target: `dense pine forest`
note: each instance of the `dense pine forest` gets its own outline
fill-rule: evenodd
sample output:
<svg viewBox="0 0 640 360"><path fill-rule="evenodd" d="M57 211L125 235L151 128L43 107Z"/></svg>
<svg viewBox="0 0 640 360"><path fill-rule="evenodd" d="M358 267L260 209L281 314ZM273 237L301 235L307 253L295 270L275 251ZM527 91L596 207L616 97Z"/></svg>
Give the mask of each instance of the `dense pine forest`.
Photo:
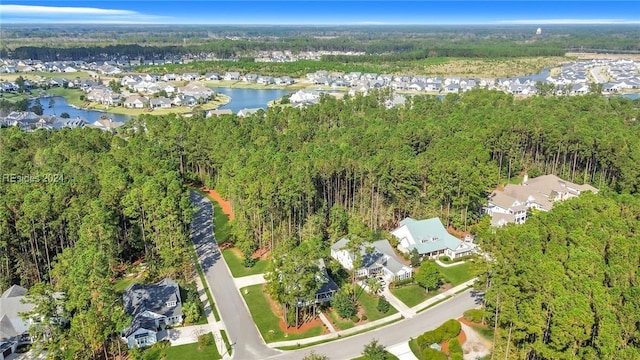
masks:
<svg viewBox="0 0 640 360"><path fill-rule="evenodd" d="M57 316L56 309L64 307L64 317L70 321L66 328L53 328L52 344L47 348L51 358L85 359L120 351L118 337L112 337L128 325L122 306L122 296L114 291L114 280L120 276L121 266L142 258L146 263L149 280L170 276L176 279L188 280L193 272L187 246L192 207L181 176L173 163L161 159L169 157L163 149L144 137L121 138L98 130L84 129L25 133L16 128L0 129L0 166L3 178L0 188L0 289L15 283L31 288L29 298L36 306L35 312L49 319ZM60 291L67 295L62 299L53 295Z"/></svg>
<svg viewBox="0 0 640 360"><path fill-rule="evenodd" d="M422 217L440 216L446 224L465 231L479 220L488 192L495 187L526 171L532 176L549 172L578 183L590 182L599 189L608 187L617 192L637 193L640 181L637 163L640 158L637 118L639 114L637 102L621 98L606 99L598 96L562 98L534 98L519 100L500 92L475 91L460 95L450 95L442 100L435 97L416 97L404 107L387 109L381 104L389 94L384 93L342 101L326 96L319 105L305 109L275 108L251 117L222 116L203 120L196 117L180 121L167 117L142 117L150 135L164 144L187 176L217 189L234 203L237 220L234 227L236 245L248 253L292 237L300 240L305 226L318 223L329 225L330 214L346 212L376 231L390 229L406 216Z"/></svg>
<svg viewBox="0 0 640 360"><path fill-rule="evenodd" d="M551 212L532 217L522 226L513 226L494 234L484 233L483 243L495 258L490 268L487 314L489 324L498 326L499 330L496 334L494 351L498 358L541 359L640 359L640 293L638 286L640 259L640 200L637 196L611 195L605 196L588 195L556 206Z"/></svg>
<svg viewBox="0 0 640 360"><path fill-rule="evenodd" d="M74 348L97 352L122 321L120 313L104 314L102 305L115 299L109 279L116 278L118 265L144 258L155 276L183 276L191 271L187 251L191 207L184 184L200 182L221 192L234 205L232 240L246 255L259 248L273 249L280 244L301 244L320 251L354 228L370 227L369 238L381 237L407 215L417 218L437 216L453 228L477 233L482 246L489 250L494 261L488 264L487 322L498 325L497 352L516 358L543 359L568 358L607 358L618 351L630 360L638 352L640 295L635 290L640 259L637 242L640 178L640 102L627 99L595 96L515 98L500 92L481 90L439 98L431 96L412 97L405 106L387 109L383 102L393 94L382 92L340 100L325 95L319 105L301 109L278 107L243 118L231 115L208 118L146 115L132 121L117 135L86 129L26 133L13 128L0 130L0 166L3 174L35 175L60 174L63 181L15 181L5 177L0 185L0 287L16 282L29 286L42 282L74 296L67 309L79 315L73 335L88 322L97 321L99 336L79 339ZM481 211L490 190L526 172L531 176L550 173L578 183L587 182L602 190L600 195L571 200L547 214L536 215L523 226L494 232L488 230Z"/></svg>

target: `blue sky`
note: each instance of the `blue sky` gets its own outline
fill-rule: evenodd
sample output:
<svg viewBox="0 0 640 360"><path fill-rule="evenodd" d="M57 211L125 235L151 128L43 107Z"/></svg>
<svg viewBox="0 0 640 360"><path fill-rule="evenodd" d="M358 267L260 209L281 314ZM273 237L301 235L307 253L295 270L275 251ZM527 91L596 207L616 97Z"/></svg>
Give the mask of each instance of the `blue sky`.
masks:
<svg viewBox="0 0 640 360"><path fill-rule="evenodd" d="M429 25L452 24L530 24L534 25L557 24L604 24L619 23L640 25L640 1L455 1L337 1L261 1L225 0L221 1L189 0L72 1L0 0L0 23L139 23L162 24L296 24L416 24Z"/></svg>

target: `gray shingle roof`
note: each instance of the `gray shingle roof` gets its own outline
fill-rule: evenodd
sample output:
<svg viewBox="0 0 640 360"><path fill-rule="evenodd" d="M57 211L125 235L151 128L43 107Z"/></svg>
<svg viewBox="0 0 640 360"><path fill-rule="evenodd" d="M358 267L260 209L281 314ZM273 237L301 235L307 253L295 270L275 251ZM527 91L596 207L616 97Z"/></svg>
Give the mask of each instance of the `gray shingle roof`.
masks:
<svg viewBox="0 0 640 360"><path fill-rule="evenodd" d="M181 309L181 302L178 284L174 281L169 279L165 279L157 283L149 285L137 284L132 284L123 294L124 307L126 312L135 318L139 314L145 311L150 311L163 316L170 317L182 314ZM167 302L175 301L177 306L171 307L167 307Z"/></svg>

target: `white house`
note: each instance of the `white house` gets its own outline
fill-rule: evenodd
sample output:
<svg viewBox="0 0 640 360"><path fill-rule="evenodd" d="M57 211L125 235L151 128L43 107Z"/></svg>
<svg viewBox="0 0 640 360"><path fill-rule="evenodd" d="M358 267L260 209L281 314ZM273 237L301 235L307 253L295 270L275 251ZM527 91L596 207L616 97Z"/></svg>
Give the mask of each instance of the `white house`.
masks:
<svg viewBox="0 0 640 360"><path fill-rule="evenodd" d="M28 290L14 284L0 296L0 360L3 360L15 352L18 346L22 344L27 344L31 342L28 330L31 325L31 321L25 321L20 317L20 313L31 311L35 305L28 303L23 303L24 297Z"/></svg>
<svg viewBox="0 0 640 360"><path fill-rule="evenodd" d="M391 246L387 240L379 240L374 242L361 245L360 249L361 263L361 267L356 270L356 276L360 277L383 276L390 281L406 279L412 277L412 269L400 261L395 254ZM356 254L352 253L346 248L350 240L344 237L331 246L331 256L335 259L347 270L353 270L356 259Z"/></svg>
<svg viewBox="0 0 640 360"><path fill-rule="evenodd" d="M534 209L541 211L550 211L555 202L561 201L578 196L587 190L597 194L599 190L588 184L580 185L567 181L561 179L554 175L545 175L530 179L526 173L521 185L509 184L502 191L495 190L489 198L485 212L492 217L492 225L499 227L509 223L513 223L520 224L526 222L527 210Z"/></svg>
<svg viewBox="0 0 640 360"><path fill-rule="evenodd" d="M128 108L140 108L138 109L144 108L146 103L147 103L147 99L143 97L137 95L134 95L127 97L125 101L124 102L124 106Z"/></svg>
<svg viewBox="0 0 640 360"><path fill-rule="evenodd" d="M129 348L138 347L144 347L152 345L158 341L157 334L167 326L173 326L182 324L183 320L182 307L182 302L178 284L172 280L165 279L157 283L149 285L137 284L132 284L123 294L123 302L126 313L134 317L130 326L122 332L122 336L127 342Z"/></svg>
<svg viewBox="0 0 640 360"><path fill-rule="evenodd" d="M409 253L415 248L420 255L427 257L434 258L442 256L448 256L453 259L459 257L471 255L475 249L475 245L469 242L464 242L448 233L441 221L437 217L429 219L418 220L407 217L401 221L399 227L390 232L399 240L398 249L405 253Z"/></svg>

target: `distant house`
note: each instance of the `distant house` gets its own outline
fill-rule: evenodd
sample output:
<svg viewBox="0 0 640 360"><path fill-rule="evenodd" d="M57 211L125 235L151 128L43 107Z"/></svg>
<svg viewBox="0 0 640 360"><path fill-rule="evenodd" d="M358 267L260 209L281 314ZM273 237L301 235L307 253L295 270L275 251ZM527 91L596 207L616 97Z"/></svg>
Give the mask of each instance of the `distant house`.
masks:
<svg viewBox="0 0 640 360"><path fill-rule="evenodd" d="M278 85L289 85L294 84L294 80L291 77L287 76L283 76L275 79L275 83Z"/></svg>
<svg viewBox="0 0 640 360"><path fill-rule="evenodd" d="M208 87L198 84L190 84L178 88L178 91L182 94L193 97L197 99L201 99L208 100L214 95L214 91Z"/></svg>
<svg viewBox="0 0 640 360"><path fill-rule="evenodd" d="M199 80L200 77L199 74L195 73L185 73L182 75L182 79L186 81L195 81Z"/></svg>
<svg viewBox="0 0 640 360"><path fill-rule="evenodd" d="M247 74L243 77L243 81L245 82L254 83L257 81L258 77L258 75L254 74Z"/></svg>
<svg viewBox="0 0 640 360"><path fill-rule="evenodd" d="M217 109L215 110L210 110L206 112L206 117L218 116L223 115L232 115L233 113L231 109Z"/></svg>
<svg viewBox="0 0 640 360"><path fill-rule="evenodd" d="M183 320L182 307L182 301L178 284L172 280L165 279L157 283L149 285L137 284L131 285L123 294L123 301L125 312L132 316L133 320L130 326L122 332L122 336L127 342L129 348L150 346L154 344L159 340L157 334L167 326L173 326L182 324Z"/></svg>
<svg viewBox="0 0 640 360"><path fill-rule="evenodd" d="M240 73L238 72L227 72L224 77L223 79L227 81L238 81L240 78Z"/></svg>
<svg viewBox="0 0 640 360"><path fill-rule="evenodd" d="M113 121L110 119L100 119L95 122L91 124L87 125L87 127L96 128L105 131L113 131L119 127L124 125L124 123L122 122L117 122Z"/></svg>
<svg viewBox="0 0 640 360"><path fill-rule="evenodd" d="M361 267L356 270L356 276L361 277L384 276L388 281L402 280L412 277L412 268L400 262L388 241L389 240L379 240L374 242L361 245L360 249ZM337 260L346 270L354 270L354 263L356 259L356 255L348 250L347 246L350 240L346 238L342 238L331 246L331 257Z"/></svg>
<svg viewBox="0 0 640 360"><path fill-rule="evenodd" d="M27 290L17 285L13 285L0 296L0 360L3 360L15 352L19 345L31 343L31 338L28 332L32 322L23 320L19 313L30 312L35 306L29 303L23 303Z"/></svg>
<svg viewBox="0 0 640 360"><path fill-rule="evenodd" d="M246 108L248 109L242 109L238 111L237 115L240 117L246 117L256 113L261 110L264 110L261 108L250 108L252 109Z"/></svg>
<svg viewBox="0 0 640 360"><path fill-rule="evenodd" d="M147 103L147 99L143 97L137 95L134 95L127 97L124 102L124 107L131 108L136 108L140 109L144 108Z"/></svg>
<svg viewBox="0 0 640 360"><path fill-rule="evenodd" d="M522 184L520 185L509 184L501 191L496 190L490 195L485 212L492 217L492 225L498 227L511 223L521 224L525 222L527 217L527 210L534 209L541 211L550 211L555 202L562 201L578 196L587 191L597 193L598 189L588 184L580 185L567 181L561 179L554 175L545 175L531 179L525 174Z"/></svg>
<svg viewBox="0 0 640 360"><path fill-rule="evenodd" d="M214 81L221 80L221 76L217 73L209 73L205 74L205 80L210 81Z"/></svg>
<svg viewBox="0 0 640 360"><path fill-rule="evenodd" d="M437 217L429 219L418 220L407 217L401 221L399 227L390 232L399 240L398 249L405 253L409 253L415 248L421 256L432 258L443 256L448 256L453 259L464 256L471 255L475 249L475 245L467 242L462 241L448 233L441 221Z"/></svg>
<svg viewBox="0 0 640 360"><path fill-rule="evenodd" d="M149 101L150 106L152 109L163 108L171 108L172 104L171 100L165 97L160 97L158 98L154 98Z"/></svg>
<svg viewBox="0 0 640 360"><path fill-rule="evenodd" d="M256 82L259 84L268 85L274 84L275 82L274 78L270 76L259 76Z"/></svg>

